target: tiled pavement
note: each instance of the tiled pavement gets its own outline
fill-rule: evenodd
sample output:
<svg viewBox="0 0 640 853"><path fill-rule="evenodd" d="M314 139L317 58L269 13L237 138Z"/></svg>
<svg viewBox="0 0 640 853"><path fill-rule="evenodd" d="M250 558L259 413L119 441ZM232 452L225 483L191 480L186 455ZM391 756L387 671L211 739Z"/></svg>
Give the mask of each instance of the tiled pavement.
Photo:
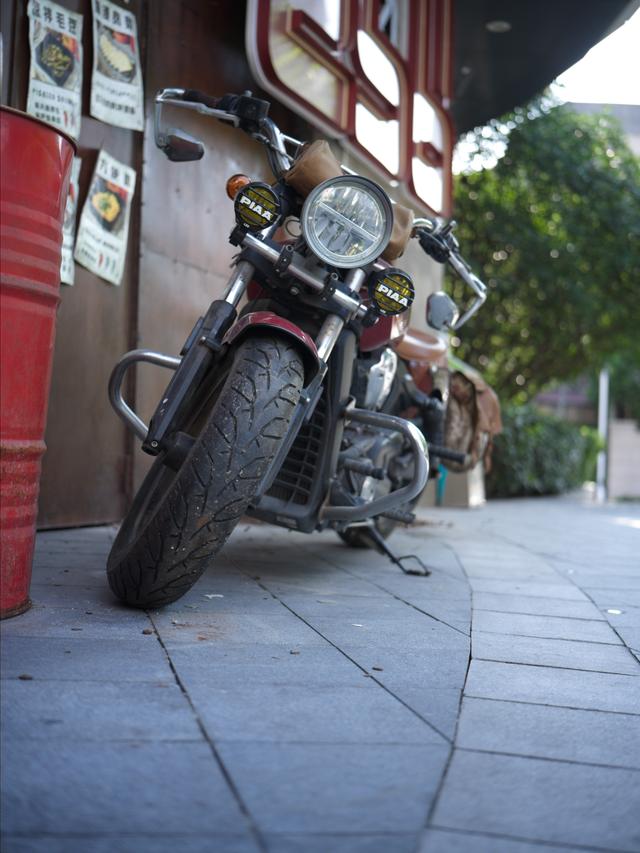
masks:
<svg viewBox="0 0 640 853"><path fill-rule="evenodd" d="M430 578L405 577L375 553L347 549L331 534L304 536L269 527L242 524L216 564L183 600L161 612L141 613L117 607L105 587L104 562L114 530L98 528L48 533L39 537L30 613L2 623L3 849L7 853L248 853L527 853L575 850L640 851L640 507L628 505L595 508L571 499L496 502L479 511L428 511L420 525L393 538L399 552L417 551L435 570Z"/></svg>

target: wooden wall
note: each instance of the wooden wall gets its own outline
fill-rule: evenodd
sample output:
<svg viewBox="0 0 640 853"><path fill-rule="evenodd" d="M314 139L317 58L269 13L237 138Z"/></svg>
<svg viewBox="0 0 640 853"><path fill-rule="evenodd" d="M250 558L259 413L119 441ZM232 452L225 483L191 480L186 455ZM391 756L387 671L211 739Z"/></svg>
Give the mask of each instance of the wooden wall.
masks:
<svg viewBox="0 0 640 853"><path fill-rule="evenodd" d="M237 130L210 119L176 110L172 120L204 141L207 153L199 163L171 164L153 144L153 100L156 90L170 85L197 88L216 95L250 89L266 98L253 81L245 55L244 28L245 3L234 0L119 0L137 15L145 90L145 133L113 127L88 117L92 53L91 0L58 0L64 7L84 14L84 53L83 110L79 155L83 158L79 202L83 203L97 155L101 147L137 171L138 179L131 217L128 255L122 286L114 287L76 264L76 285L62 287L41 489L39 524L44 528L119 521L150 461L111 410L107 397L107 382L113 365L123 352L139 346L176 354L195 320L223 290L234 250L227 240L233 221L232 204L224 192L227 177L241 171L257 179L271 178L262 147ZM29 66L27 0L2 0L3 72L2 101L22 110L26 105ZM129 398L142 416L148 419L169 378L167 371L144 364L129 380ZM411 246L401 263L415 278L417 293L412 325L423 326L425 296L441 282L441 270L426 260L417 246ZM284 131L303 139L314 139L316 131L276 102L270 113Z"/></svg>
<svg viewBox="0 0 640 853"><path fill-rule="evenodd" d="M84 60L82 131L79 146L82 163L80 201L82 206L100 147L138 171L138 182L131 214L128 256L122 286L114 287L76 264L76 285L62 287L41 489L39 523L44 528L119 521L148 462L107 402L107 382L113 365L124 351L140 346L177 354L194 321L223 290L234 250L226 240L233 223L232 205L225 193L226 178L240 170L257 178L270 177L262 149L239 131L182 111L175 114L175 123L203 138L207 153L200 163L171 164L153 143L153 95L164 86L186 86L217 94L253 89L258 94L244 54L244 3L227 0L119 0L137 15L145 90L145 134L113 127L88 117L92 53L91 0L57 0L62 6L85 15L83 34ZM2 102L25 110L29 67L27 0L0 0L2 13L3 61ZM167 371L144 365L130 382L129 397L144 416L148 418L168 379ZM277 104L271 114L289 132L309 139L312 130Z"/></svg>
<svg viewBox="0 0 640 853"><path fill-rule="evenodd" d="M116 288L76 264L75 286L62 285L46 437L47 451L44 457L39 508L39 523L43 526L63 526L113 521L121 517L130 491L132 442L121 423L112 415L107 399L107 384L111 366L133 341L136 313L138 272L137 244L140 227L139 195L135 196L131 213L129 250L122 285ZM103 147L119 160L140 171L142 160L142 134L110 126L89 117L89 101L92 55L92 25L90 0L62 0L66 8L84 14L83 39L84 48L82 126L78 152L83 161L80 182L80 204L84 202L98 152ZM29 66L27 0L2 0L3 72L3 102L22 110L26 108ZM142 33L141 44L144 58L145 7L140 0L132 0L128 7L137 14Z"/></svg>

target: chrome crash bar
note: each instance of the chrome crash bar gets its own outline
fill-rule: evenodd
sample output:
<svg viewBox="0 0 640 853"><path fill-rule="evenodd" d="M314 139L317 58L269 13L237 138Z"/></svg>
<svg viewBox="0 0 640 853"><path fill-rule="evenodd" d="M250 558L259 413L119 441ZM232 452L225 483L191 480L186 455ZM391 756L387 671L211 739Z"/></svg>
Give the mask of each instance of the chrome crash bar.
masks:
<svg viewBox="0 0 640 853"><path fill-rule="evenodd" d="M351 523L365 520L398 508L419 495L426 485L429 474L429 457L427 443L422 433L414 424L399 417L354 407L348 409L344 416L346 420L357 421L376 428L399 432L407 439L414 457L415 465L413 478L409 484L389 494L360 504L349 506L326 506L321 511L321 519L331 521L342 521Z"/></svg>
<svg viewBox="0 0 640 853"><path fill-rule="evenodd" d="M109 397L112 406L118 415L142 442L147 438L148 427L124 400L122 393L122 384L127 370L134 364L141 362L146 362L174 370L181 364L181 358L142 349L138 349L126 353L118 362L114 368L110 377L108 389Z"/></svg>

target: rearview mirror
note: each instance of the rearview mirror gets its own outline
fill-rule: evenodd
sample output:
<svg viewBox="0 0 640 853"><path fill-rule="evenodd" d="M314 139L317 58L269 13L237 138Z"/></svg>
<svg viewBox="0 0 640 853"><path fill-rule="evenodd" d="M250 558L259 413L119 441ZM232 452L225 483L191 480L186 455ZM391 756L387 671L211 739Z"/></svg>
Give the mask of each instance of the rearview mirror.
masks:
<svg viewBox="0 0 640 853"><path fill-rule="evenodd" d="M455 303L444 291L440 291L430 294L427 300L427 323L433 328L437 330L442 330L446 328L452 329L459 318L459 310Z"/></svg>
<svg viewBox="0 0 640 853"><path fill-rule="evenodd" d="M170 128L164 137L164 144L162 148L169 160L176 162L184 162L200 160L204 154L204 147L202 143L188 134L174 128Z"/></svg>

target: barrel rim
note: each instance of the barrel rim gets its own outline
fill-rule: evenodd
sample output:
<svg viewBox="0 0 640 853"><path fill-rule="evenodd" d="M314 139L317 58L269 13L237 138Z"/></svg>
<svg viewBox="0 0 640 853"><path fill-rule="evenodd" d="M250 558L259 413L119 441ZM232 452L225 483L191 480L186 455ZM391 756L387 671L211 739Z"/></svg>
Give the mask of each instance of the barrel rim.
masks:
<svg viewBox="0 0 640 853"><path fill-rule="evenodd" d="M14 115L33 122L48 130L55 132L68 142L72 146L74 153L74 157L78 152L78 144L70 135L51 124L40 119L25 112L6 105L0 104L0 112Z"/></svg>

